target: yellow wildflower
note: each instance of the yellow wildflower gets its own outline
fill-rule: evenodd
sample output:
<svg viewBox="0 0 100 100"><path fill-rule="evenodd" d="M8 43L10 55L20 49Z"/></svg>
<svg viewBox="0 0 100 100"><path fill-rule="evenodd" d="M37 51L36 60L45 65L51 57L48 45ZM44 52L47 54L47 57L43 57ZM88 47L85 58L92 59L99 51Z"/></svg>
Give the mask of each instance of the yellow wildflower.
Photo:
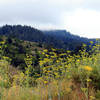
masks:
<svg viewBox="0 0 100 100"><path fill-rule="evenodd" d="M0 42L0 44L5 44L5 41L1 41L3 42Z"/></svg>
<svg viewBox="0 0 100 100"><path fill-rule="evenodd" d="M45 56L48 57L50 56L46 54Z"/></svg>
<svg viewBox="0 0 100 100"><path fill-rule="evenodd" d="M68 65L65 65L65 68L68 68Z"/></svg>
<svg viewBox="0 0 100 100"><path fill-rule="evenodd" d="M45 53L43 51L41 54L45 55Z"/></svg>
<svg viewBox="0 0 100 100"><path fill-rule="evenodd" d="M49 73L52 71L47 71Z"/></svg>
<svg viewBox="0 0 100 100"><path fill-rule="evenodd" d="M90 98L91 100L95 100L95 97L94 96L90 96Z"/></svg>
<svg viewBox="0 0 100 100"><path fill-rule="evenodd" d="M91 82L93 80L89 79L87 79L86 78L87 82Z"/></svg>
<svg viewBox="0 0 100 100"><path fill-rule="evenodd" d="M90 41L91 44L93 44L93 41Z"/></svg>
<svg viewBox="0 0 100 100"><path fill-rule="evenodd" d="M39 61L39 65L42 66L44 63L44 61Z"/></svg>
<svg viewBox="0 0 100 100"><path fill-rule="evenodd" d="M45 84L49 83L47 82L49 81L44 81Z"/></svg>
<svg viewBox="0 0 100 100"><path fill-rule="evenodd" d="M78 62L80 62L79 58L77 61Z"/></svg>
<svg viewBox="0 0 100 100"><path fill-rule="evenodd" d="M61 61L58 60L55 62L59 63Z"/></svg>
<svg viewBox="0 0 100 100"><path fill-rule="evenodd" d="M46 50L45 48L44 52L48 52L47 48Z"/></svg>
<svg viewBox="0 0 100 100"><path fill-rule="evenodd" d="M56 49L52 48L52 51L56 51Z"/></svg>
<svg viewBox="0 0 100 100"><path fill-rule="evenodd" d="M85 66L84 69L88 71L92 71L92 68L89 66Z"/></svg>

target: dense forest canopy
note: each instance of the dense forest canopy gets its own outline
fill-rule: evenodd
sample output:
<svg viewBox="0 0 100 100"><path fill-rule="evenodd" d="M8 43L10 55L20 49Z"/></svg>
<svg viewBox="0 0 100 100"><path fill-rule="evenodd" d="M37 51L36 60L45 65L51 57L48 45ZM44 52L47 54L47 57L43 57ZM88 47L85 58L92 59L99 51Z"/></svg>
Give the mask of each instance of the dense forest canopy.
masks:
<svg viewBox="0 0 100 100"><path fill-rule="evenodd" d="M83 38L75 35L73 35L69 32L68 32L65 30L58 30L42 31L34 28L30 26L14 25L6 25L1 27L0 28L0 35L4 35L12 37L15 37L19 39L33 42L37 42L41 44L46 44L47 46L47 47L51 45L52 47L56 48L70 50L74 50L78 48L76 47L79 47L84 43L88 45L89 45L89 41L91 41L91 40L87 38ZM93 40L92 38L92 41L95 41L95 39Z"/></svg>

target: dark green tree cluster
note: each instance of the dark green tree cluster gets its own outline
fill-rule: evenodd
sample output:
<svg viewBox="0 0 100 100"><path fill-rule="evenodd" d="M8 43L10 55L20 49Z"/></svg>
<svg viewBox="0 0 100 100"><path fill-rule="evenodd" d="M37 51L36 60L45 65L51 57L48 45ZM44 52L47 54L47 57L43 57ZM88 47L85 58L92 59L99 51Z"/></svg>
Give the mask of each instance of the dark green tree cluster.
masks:
<svg viewBox="0 0 100 100"><path fill-rule="evenodd" d="M48 31L42 31L29 26L16 25L10 26L12 25L6 25L2 27L0 27L0 35L4 35L9 36L14 38L15 37L19 39L28 41L35 42L39 43L41 47L41 44L45 46L47 49L49 45L50 46L54 48L69 50L73 50L78 49L76 48L80 46L84 43L88 45L89 45L89 43L91 40L86 38L82 38L78 36L74 35L73 35L70 33L64 30L60 30ZM91 41L94 41L95 43L95 38L94 40ZM11 42L10 40L7 41Z"/></svg>

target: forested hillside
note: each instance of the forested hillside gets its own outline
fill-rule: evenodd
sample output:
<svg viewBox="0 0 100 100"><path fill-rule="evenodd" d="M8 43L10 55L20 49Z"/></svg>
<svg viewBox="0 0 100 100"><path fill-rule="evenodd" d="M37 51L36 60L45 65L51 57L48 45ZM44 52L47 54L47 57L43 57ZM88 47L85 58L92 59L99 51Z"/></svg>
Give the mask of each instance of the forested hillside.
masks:
<svg viewBox="0 0 100 100"><path fill-rule="evenodd" d="M56 48L68 50L74 50L80 47L84 43L88 45L89 45L89 41L91 41L90 39L84 38L77 36L73 35L70 33L64 30L60 30L48 31L42 31L29 26L13 25L14 26L8 25L4 25L6 26L0 27L0 35L4 35L12 37L15 37L19 39L33 42L38 42L38 43L47 45L47 47L50 46Z"/></svg>
<svg viewBox="0 0 100 100"><path fill-rule="evenodd" d="M25 70L25 65L26 67L25 60L27 54L28 54L33 56L34 66L37 66L38 62L39 62L38 51L40 51L46 48L45 47L45 46L41 44L41 46L39 43L26 41L20 40L16 38L13 37L13 38L9 36L8 37L4 36L0 36L0 42L4 41L4 42L3 46L1 43L0 46L3 48L0 48L0 49L2 53L0 55L3 56L10 57L8 58L12 60L10 61L11 65L19 69L24 70Z"/></svg>
<svg viewBox="0 0 100 100"><path fill-rule="evenodd" d="M85 38L75 35L71 34L72 33L65 31L67 30L50 30L48 31L42 31L44 32L46 36L53 36L51 37L55 38L56 42L58 39L59 43L58 47L61 46L61 48L70 50L74 50L81 46L82 46L83 43L87 45L91 44L88 42L93 41L95 42L95 39L91 39Z"/></svg>

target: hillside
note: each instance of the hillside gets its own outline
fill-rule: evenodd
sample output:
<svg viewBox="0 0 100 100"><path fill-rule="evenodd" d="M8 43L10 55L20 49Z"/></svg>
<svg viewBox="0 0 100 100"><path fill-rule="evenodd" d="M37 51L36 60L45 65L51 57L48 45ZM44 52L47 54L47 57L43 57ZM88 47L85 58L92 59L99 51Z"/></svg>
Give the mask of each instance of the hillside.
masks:
<svg viewBox="0 0 100 100"><path fill-rule="evenodd" d="M90 41L88 38L84 38L77 35L74 35L69 32L65 30L47 30L49 31L44 31L42 32L46 34L44 35L48 35L53 36L58 39L65 41L67 41L71 39L72 40L80 41L85 43L86 41L86 43Z"/></svg>
<svg viewBox="0 0 100 100"><path fill-rule="evenodd" d="M51 30L47 31L42 31L44 32L46 36L51 36L55 38L57 40L61 42L59 43L63 43L59 45L62 45L62 48L71 50L75 50L76 48L80 46L84 43L88 45L89 45L89 43L91 40L87 38L79 37L81 36L74 35L69 32L68 32L65 30ZM95 38L93 41L95 42Z"/></svg>
<svg viewBox="0 0 100 100"><path fill-rule="evenodd" d="M77 49L79 47L84 43L88 45L90 40L86 38L84 38L77 36L73 35L70 33L64 30L44 31L39 30L29 26L13 25L14 26L9 25L5 25L5 26L0 27L0 35L10 36L11 37L15 37L19 39L28 41L35 42L46 45L47 49L48 47L49 46L60 49L73 50Z"/></svg>
<svg viewBox="0 0 100 100"><path fill-rule="evenodd" d="M2 51L2 55L1 54L0 55L0 60L1 58L1 56L3 56L9 57L11 59L10 63L11 61L11 65L13 65L13 66L23 70L23 68L24 70L26 65L25 63L25 59L27 54L32 55L33 57L35 67L38 62L37 59L38 59L37 56L37 54L38 56L37 51L40 51L44 49L45 48L44 45L40 45L40 44L36 42L32 42L20 40L16 38L1 36L0 37L0 46L3 46L0 48L1 51L0 52L1 53ZM2 45L1 44L3 40L4 42L4 44Z"/></svg>
<svg viewBox="0 0 100 100"><path fill-rule="evenodd" d="M0 35L4 35L9 36L16 37L22 40L32 41L37 42L42 42L45 38L44 34L39 30L36 29L29 26L14 25L13 26L9 25L8 25L4 25L6 26L0 27Z"/></svg>

